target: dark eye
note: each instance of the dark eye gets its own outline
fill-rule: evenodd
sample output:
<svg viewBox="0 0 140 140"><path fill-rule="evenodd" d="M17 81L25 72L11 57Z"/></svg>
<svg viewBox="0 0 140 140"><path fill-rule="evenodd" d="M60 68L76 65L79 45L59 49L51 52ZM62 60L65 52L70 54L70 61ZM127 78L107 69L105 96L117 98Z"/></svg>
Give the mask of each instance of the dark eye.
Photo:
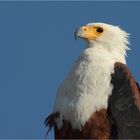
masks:
<svg viewBox="0 0 140 140"><path fill-rule="evenodd" d="M103 32L103 28L99 27L95 30L99 33L102 33Z"/></svg>

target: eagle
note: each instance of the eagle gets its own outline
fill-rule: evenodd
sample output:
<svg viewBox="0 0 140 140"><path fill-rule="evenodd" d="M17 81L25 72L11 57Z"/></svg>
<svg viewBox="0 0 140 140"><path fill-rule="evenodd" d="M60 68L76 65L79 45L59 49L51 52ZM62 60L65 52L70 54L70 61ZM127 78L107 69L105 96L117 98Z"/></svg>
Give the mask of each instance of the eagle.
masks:
<svg viewBox="0 0 140 140"><path fill-rule="evenodd" d="M78 28L75 32L75 37L83 39L86 43L86 47L75 62L67 76L58 89L57 93L53 112L45 119L45 125L48 129L47 134L53 127L55 139L125 139L129 139L140 138L140 88L137 82L136 82L127 66L126 61L126 51L129 50L129 34L123 30L118 26L116 26L104 23L89 23L85 25Z"/></svg>

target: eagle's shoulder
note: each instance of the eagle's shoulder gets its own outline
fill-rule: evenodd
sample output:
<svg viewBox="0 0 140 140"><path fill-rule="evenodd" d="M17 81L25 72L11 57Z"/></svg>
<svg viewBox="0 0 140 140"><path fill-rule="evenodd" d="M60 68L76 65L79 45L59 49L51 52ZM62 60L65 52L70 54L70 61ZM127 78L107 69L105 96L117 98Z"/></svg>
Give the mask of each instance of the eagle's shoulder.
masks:
<svg viewBox="0 0 140 140"><path fill-rule="evenodd" d="M130 71L127 66L127 65L124 64L119 62L116 62L114 65L114 72L112 75L111 83L113 86L113 88L111 96L109 97L108 104L108 109L111 115L112 119L117 126L116 125L118 132L118 137L121 138L140 138L140 91L138 85L134 79Z"/></svg>
<svg viewBox="0 0 140 140"><path fill-rule="evenodd" d="M121 91L119 90L124 90L124 92L121 92L124 94L121 96L127 95L131 95L132 93L133 98L135 101L135 103L138 109L140 110L140 88L138 82L136 82L134 78L126 64L124 64L120 62L116 62L114 65L114 73L112 75L111 83L112 83L114 87L114 91L118 90ZM117 94L118 96L118 91Z"/></svg>

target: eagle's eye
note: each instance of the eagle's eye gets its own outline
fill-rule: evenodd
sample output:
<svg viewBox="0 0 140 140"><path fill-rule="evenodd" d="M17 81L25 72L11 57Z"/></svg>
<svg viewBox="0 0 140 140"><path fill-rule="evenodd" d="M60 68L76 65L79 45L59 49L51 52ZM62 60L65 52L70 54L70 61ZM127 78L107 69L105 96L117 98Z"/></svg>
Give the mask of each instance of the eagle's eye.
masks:
<svg viewBox="0 0 140 140"><path fill-rule="evenodd" d="M99 27L95 30L99 33L102 33L103 32L103 28Z"/></svg>

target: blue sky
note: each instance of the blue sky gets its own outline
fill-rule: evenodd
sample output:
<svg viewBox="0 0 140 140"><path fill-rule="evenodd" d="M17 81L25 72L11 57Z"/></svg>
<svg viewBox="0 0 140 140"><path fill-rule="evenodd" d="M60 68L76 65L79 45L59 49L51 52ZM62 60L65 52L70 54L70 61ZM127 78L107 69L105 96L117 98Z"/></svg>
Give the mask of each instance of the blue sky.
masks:
<svg viewBox="0 0 140 140"><path fill-rule="evenodd" d="M89 22L103 22L121 26L125 30L131 34L130 39L131 45L130 47L132 50L128 52L127 62L130 69L136 80L140 83L140 23L139 15L140 11L140 2L73 2L45 2L0 2L0 138L33 138L40 139L45 137L46 130L43 124L46 115L52 112L56 92L59 85L69 71L75 59L77 58L84 48L85 43L80 40L76 41L75 42L73 34L76 28ZM53 138L53 133L51 132L47 138Z"/></svg>

